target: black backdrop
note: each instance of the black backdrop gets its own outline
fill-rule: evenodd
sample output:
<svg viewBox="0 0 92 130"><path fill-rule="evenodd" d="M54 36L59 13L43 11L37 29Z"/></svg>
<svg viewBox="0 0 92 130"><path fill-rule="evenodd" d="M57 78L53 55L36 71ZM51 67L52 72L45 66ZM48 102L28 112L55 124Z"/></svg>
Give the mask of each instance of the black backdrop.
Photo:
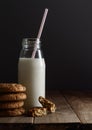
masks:
<svg viewBox="0 0 92 130"><path fill-rule="evenodd" d="M48 89L51 88L92 88L92 4L91 0L0 0L0 82L17 82L17 68L19 53L21 48L21 44L22 38L27 37L36 37L40 24L44 10L47 7L49 10L45 26L42 35L41 39L42 43L42 48L43 50L47 68L46 71L47 71L46 78L46 86Z"/></svg>

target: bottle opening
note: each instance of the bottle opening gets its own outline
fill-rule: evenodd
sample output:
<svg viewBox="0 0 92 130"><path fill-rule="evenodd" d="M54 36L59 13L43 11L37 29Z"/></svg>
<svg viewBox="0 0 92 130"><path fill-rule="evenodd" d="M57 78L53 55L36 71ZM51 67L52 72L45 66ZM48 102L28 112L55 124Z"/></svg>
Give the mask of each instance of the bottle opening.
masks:
<svg viewBox="0 0 92 130"><path fill-rule="evenodd" d="M25 48L34 47L36 43L37 44L39 49L40 44L40 39L36 38L23 38L22 42L22 46Z"/></svg>

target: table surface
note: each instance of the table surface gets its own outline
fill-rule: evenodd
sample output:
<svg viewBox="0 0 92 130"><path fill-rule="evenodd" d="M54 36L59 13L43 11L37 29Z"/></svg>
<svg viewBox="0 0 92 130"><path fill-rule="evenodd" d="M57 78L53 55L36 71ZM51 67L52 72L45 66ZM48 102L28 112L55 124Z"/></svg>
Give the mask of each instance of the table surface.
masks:
<svg viewBox="0 0 92 130"><path fill-rule="evenodd" d="M73 124L77 123L86 124L91 124L92 122L92 91L90 90L84 90L86 91L80 90L61 90L59 91L53 91L47 92L47 98L55 103L57 108L55 113L49 114L45 116L41 117L34 117L36 118L30 117L21 116L17 117L0 117L0 123L20 123L41 124L64 124L68 123Z"/></svg>

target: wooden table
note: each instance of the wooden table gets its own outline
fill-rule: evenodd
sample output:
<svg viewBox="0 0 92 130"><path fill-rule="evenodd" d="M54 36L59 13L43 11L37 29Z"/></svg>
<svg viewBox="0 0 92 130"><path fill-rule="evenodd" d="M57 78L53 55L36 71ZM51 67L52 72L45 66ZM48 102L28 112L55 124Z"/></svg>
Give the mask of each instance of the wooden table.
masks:
<svg viewBox="0 0 92 130"><path fill-rule="evenodd" d="M62 90L58 91L53 91L47 92L47 98L54 102L56 104L57 108L55 113L46 115L47 116L33 118L31 117L19 116L21 117L0 117L0 130L8 129L9 130L26 130L24 129L30 130L28 129L37 130L92 130L92 90L70 90Z"/></svg>

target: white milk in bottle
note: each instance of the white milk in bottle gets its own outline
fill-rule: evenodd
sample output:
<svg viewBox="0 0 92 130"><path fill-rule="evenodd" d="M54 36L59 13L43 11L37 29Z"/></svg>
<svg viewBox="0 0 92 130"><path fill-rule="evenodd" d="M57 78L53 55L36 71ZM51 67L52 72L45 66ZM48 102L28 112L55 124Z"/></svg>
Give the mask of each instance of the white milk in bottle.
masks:
<svg viewBox="0 0 92 130"><path fill-rule="evenodd" d="M26 86L27 99L25 100L25 104L24 106L26 109L27 110L32 107L38 106L42 106L41 105L38 100L39 96L41 96L45 97L45 61L42 55L42 53L40 47L40 43L39 39L36 39L26 38L24 39L23 40L22 45L22 49L20 55L18 65L18 82ZM34 47L35 42L37 42L37 49L36 54L34 58L31 58Z"/></svg>

